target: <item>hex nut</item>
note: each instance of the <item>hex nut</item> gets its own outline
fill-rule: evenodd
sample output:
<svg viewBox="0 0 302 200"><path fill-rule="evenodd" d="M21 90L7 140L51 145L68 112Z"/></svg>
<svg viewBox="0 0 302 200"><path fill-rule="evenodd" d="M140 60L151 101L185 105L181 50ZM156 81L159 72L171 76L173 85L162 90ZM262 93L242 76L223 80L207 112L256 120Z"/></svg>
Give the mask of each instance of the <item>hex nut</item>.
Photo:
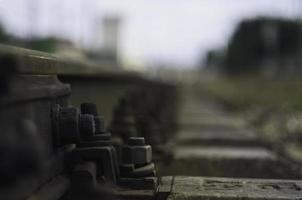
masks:
<svg viewBox="0 0 302 200"><path fill-rule="evenodd" d="M95 134L95 125L94 116L89 114L80 114L79 121L79 127L81 136L85 139L85 138L89 138L94 136Z"/></svg>
<svg viewBox="0 0 302 200"><path fill-rule="evenodd" d="M149 145L140 146L136 146L124 145L122 149L122 159L123 163L128 164L132 163L135 164L147 164L151 162L152 160L152 147Z"/></svg>
<svg viewBox="0 0 302 200"><path fill-rule="evenodd" d="M104 117L99 115L100 116L96 116L94 117L96 132L96 134L104 133L106 132L105 127L105 121Z"/></svg>

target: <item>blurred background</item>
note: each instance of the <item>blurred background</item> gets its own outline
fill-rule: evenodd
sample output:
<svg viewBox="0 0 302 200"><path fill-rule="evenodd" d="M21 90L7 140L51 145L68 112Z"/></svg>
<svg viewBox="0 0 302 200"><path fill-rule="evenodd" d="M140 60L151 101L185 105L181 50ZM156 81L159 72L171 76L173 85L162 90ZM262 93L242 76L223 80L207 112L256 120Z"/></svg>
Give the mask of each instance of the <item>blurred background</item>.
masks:
<svg viewBox="0 0 302 200"><path fill-rule="evenodd" d="M298 53L301 49L301 30L299 20L301 16L302 2L298 0L256 0L244 2L233 0L203 0L205 1L195 0L182 1L168 0L164 2L157 0L153 1L143 0L120 1L116 0L21 0L0 0L1 42L43 51L60 54L71 57L86 58L102 61L106 60L120 63L130 68L141 69L153 67L182 68L182 69L193 68L207 69L215 73L239 73L243 71L256 72L268 76L280 73L280 65L284 64L288 66L287 73L294 73L298 58Z"/></svg>
<svg viewBox="0 0 302 200"><path fill-rule="evenodd" d="M302 61L302 0L256 0L250 1L222 0L168 0L164 1L154 0L101 0L0 0L0 42L3 43L53 53L63 57L92 61L98 63L112 62L115 68L127 69L153 73L164 78L171 76L177 80L187 80L198 87L189 87L202 97L207 96L217 100L223 104L226 108L243 115L255 126L260 128L265 133L296 133L302 131L302 93L301 89Z"/></svg>

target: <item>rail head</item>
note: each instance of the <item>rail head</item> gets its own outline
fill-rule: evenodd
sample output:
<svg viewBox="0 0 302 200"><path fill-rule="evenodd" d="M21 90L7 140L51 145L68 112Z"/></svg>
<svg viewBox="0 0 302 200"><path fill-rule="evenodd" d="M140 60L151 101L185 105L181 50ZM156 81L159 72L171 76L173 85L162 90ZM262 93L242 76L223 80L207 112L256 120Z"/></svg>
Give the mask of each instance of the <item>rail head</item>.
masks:
<svg viewBox="0 0 302 200"><path fill-rule="evenodd" d="M15 67L16 72L23 74L37 74L41 75L46 74L54 74L87 75L97 75L106 74L111 75L123 73L128 73L116 66L110 63L96 63L86 60L64 58L57 55L23 48L0 44L0 59L6 61L0 66L5 68L10 67ZM13 64L15 66L5 66L6 63Z"/></svg>
<svg viewBox="0 0 302 200"><path fill-rule="evenodd" d="M111 63L96 63L88 60L72 59L63 58L53 54L11 46L0 44L0 69L2 77L11 72L19 74L44 75L57 75L62 77L66 77L80 79L90 79L109 80L117 82L131 83L154 86L169 85L173 85L172 83L154 78L142 73L136 72L137 71L123 70L122 68Z"/></svg>

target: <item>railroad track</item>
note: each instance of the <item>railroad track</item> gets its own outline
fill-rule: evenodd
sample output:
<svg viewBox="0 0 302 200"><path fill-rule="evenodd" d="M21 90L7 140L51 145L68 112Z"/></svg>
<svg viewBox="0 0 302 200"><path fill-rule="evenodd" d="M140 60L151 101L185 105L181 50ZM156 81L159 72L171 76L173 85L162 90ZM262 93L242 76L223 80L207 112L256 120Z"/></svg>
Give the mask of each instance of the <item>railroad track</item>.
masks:
<svg viewBox="0 0 302 200"><path fill-rule="evenodd" d="M64 60L52 55L34 51L1 45L0 50L1 77L0 86L0 127L2 132L0 141L1 157L0 173L1 177L0 199L167 199L302 199L302 183L299 174L287 169L291 164L281 162L277 155L267 149L260 143L252 132L234 124L235 118L210 103L201 103L191 94L183 93L175 84L158 80L147 76L81 61ZM179 103L178 95L191 97Z"/></svg>

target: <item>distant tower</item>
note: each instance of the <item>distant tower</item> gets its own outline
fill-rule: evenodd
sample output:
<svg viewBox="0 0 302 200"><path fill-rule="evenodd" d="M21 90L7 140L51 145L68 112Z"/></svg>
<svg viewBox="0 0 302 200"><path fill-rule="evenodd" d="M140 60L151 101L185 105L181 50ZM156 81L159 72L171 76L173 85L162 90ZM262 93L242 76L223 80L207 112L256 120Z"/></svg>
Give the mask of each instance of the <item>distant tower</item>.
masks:
<svg viewBox="0 0 302 200"><path fill-rule="evenodd" d="M92 58L99 61L107 61L115 63L118 63L119 38L120 24L120 18L116 16L106 16L97 21L96 25L96 29L94 41L93 45L95 50L95 51Z"/></svg>
<svg viewBox="0 0 302 200"><path fill-rule="evenodd" d="M103 19L103 47L104 51L109 52L107 53L112 53L113 55L117 55L118 51L119 35L119 30L120 20L118 17L108 16Z"/></svg>

